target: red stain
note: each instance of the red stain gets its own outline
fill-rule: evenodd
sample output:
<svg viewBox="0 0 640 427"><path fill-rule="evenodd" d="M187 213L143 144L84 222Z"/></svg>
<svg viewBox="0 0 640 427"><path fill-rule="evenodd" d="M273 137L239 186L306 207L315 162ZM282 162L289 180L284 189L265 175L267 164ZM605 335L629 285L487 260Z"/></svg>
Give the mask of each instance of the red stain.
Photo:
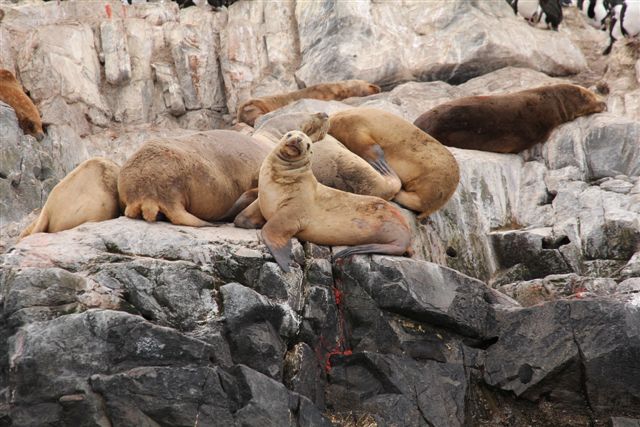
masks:
<svg viewBox="0 0 640 427"><path fill-rule="evenodd" d="M109 19L113 18L112 17L112 11L111 6L112 5L109 4L105 5L105 11L108 18Z"/></svg>
<svg viewBox="0 0 640 427"><path fill-rule="evenodd" d="M319 339L320 341L319 346L316 350L316 354L320 362L324 367L327 374L332 370L331 357L335 355L349 356L353 354L352 350L347 346L346 331L346 323L344 315L344 306L343 306L345 295L343 291L339 289L340 281L336 279L333 288L334 296L337 308L338 324L338 335L337 342L333 346L324 339L321 335Z"/></svg>
<svg viewBox="0 0 640 427"><path fill-rule="evenodd" d="M342 301L343 293L336 287L333 288L333 289L336 305L340 306Z"/></svg>

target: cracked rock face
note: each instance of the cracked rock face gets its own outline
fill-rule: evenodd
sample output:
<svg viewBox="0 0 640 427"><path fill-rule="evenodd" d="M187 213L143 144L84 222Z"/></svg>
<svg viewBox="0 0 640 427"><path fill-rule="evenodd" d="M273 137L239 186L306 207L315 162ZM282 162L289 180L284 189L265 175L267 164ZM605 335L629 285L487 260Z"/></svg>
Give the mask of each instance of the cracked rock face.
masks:
<svg viewBox="0 0 640 427"><path fill-rule="evenodd" d="M402 210L413 231L415 257L359 256L334 263L332 249L294 240L292 270L284 275L254 231L225 226L197 229L120 218L54 234L36 234L16 244L16 237L58 181L89 156L105 156L120 164L149 138L181 136L197 130L229 126L238 104L251 97L278 93L325 80L363 78L384 86L382 94L341 101L301 100L264 117L299 111L332 113L357 106L380 108L411 121L437 104L464 96L511 92L561 82L595 83L593 53L584 46L606 41L606 34L576 24L570 8L558 34L525 25L504 2L345 2L326 0L314 2L241 0L226 8L195 7L179 10L174 2L138 3L125 8L112 1L113 18L91 2L1 2L0 66L16 73L50 126L42 143L22 134L12 109L0 102L0 253L0 426L157 425L317 426L344 425L462 426L568 425L629 426L640 420L640 318L640 120L638 104L637 53L627 43L617 42L599 86L608 86L608 112L584 117L558 127L546 142L516 156L451 149L461 168L460 185L448 205L420 224L408 210Z"/></svg>

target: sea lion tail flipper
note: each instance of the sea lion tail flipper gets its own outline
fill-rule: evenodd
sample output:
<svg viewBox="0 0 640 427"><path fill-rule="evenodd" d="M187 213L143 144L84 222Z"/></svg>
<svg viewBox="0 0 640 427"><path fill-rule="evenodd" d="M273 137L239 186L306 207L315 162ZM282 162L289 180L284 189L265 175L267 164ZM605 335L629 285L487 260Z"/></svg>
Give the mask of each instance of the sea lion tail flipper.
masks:
<svg viewBox="0 0 640 427"><path fill-rule="evenodd" d="M343 258L353 255L358 254L366 254L373 253L393 255L401 255L405 253L409 249L398 244L367 244L365 245L361 245L350 247L346 249L340 251L334 255L334 259Z"/></svg>
<svg viewBox="0 0 640 427"><path fill-rule="evenodd" d="M175 225L182 225L195 227L199 227L216 226L209 222L200 219L187 211L181 204L175 204L170 207L160 209L161 212L164 213L171 223ZM143 207L143 213L144 211L144 205Z"/></svg>
<svg viewBox="0 0 640 427"><path fill-rule="evenodd" d="M241 212L255 201L257 200L258 196L258 188L256 187L245 192L240 196L229 210L222 216L221 220L232 220Z"/></svg>
<svg viewBox="0 0 640 427"><path fill-rule="evenodd" d="M400 190L393 199L393 201L405 207L417 212L423 212L424 210L423 204L422 200L418 194L414 192L409 192L404 190Z"/></svg>
<svg viewBox="0 0 640 427"><path fill-rule="evenodd" d="M261 232L262 237L266 245L283 271L288 273L290 271L289 264L292 252L292 245L291 238L299 231L293 229L291 220L280 215L267 221Z"/></svg>
<svg viewBox="0 0 640 427"><path fill-rule="evenodd" d="M46 232L48 228L49 224L49 219L44 209L43 209L39 216L28 226L25 228L19 236L19 239L23 239L23 238L35 233L42 232Z"/></svg>
<svg viewBox="0 0 640 427"><path fill-rule="evenodd" d="M239 228L252 229L258 229L263 227L266 222L266 220L261 213L258 200L257 199L248 206L234 218L234 225Z"/></svg>

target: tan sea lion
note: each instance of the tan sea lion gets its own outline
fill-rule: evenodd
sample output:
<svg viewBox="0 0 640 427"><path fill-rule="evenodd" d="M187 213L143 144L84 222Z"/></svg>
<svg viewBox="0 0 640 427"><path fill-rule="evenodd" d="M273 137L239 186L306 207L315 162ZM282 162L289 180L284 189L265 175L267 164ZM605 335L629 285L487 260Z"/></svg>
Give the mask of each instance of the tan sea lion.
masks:
<svg viewBox="0 0 640 427"><path fill-rule="evenodd" d="M308 135L314 143L311 158L312 169L315 176L323 185L357 194L376 196L388 200L394 197L401 187L400 179L394 174L382 175L364 160L327 133L329 126L328 116L324 113L291 113L280 115L268 120L258 127L252 136L272 143L275 147L285 133L292 130L299 130Z"/></svg>
<svg viewBox="0 0 640 427"><path fill-rule="evenodd" d="M213 225L208 221L216 221L231 217L249 204L250 200L243 206L235 203L245 191L256 187L261 163L271 149L270 145L237 132L225 130L214 130L205 132L197 132L180 138L152 140L144 143L142 147L130 157L122 168L118 180L118 187L121 203L126 206L125 215L131 218L143 217L147 221L155 221L159 212L163 214L175 225L204 226Z"/></svg>
<svg viewBox="0 0 640 427"><path fill-rule="evenodd" d="M396 174L401 179L402 187L393 200L406 207L420 213L417 219L422 219L443 206L455 192L460 178L458 164L449 150L433 138L399 116L380 110L368 108L354 108L331 115L329 133L351 150L366 160L383 175Z"/></svg>
<svg viewBox="0 0 640 427"><path fill-rule="evenodd" d="M502 153L518 153L538 143L545 142L554 128L561 124L581 116L604 111L607 105L600 101L595 94L579 86L568 84L557 84L501 95L464 97L442 104L426 112L416 119L414 124L446 146Z"/></svg>
<svg viewBox="0 0 640 427"><path fill-rule="evenodd" d="M73 228L86 222L104 221L118 217L120 213L117 189L117 180L120 167L112 161L104 158L96 157L84 161L66 176L52 189L40 214L20 235L20 239L35 233L42 232L53 233Z"/></svg>
<svg viewBox="0 0 640 427"><path fill-rule="evenodd" d="M348 245L353 247L338 252L334 257L339 258L355 254L372 253L399 255L411 252L411 234L409 226L399 210L388 202L376 197L358 195L330 188L319 183L311 171L311 139L300 131L292 131L285 134L279 143L265 159L260 170L258 203L267 222L260 232L265 243L282 269L288 273L291 250L291 240L294 236L319 245Z"/></svg>
<svg viewBox="0 0 640 427"><path fill-rule="evenodd" d="M310 98L324 100L342 100L351 97L361 97L379 93L380 87L362 80L348 80L338 82L317 84L303 89L286 93L251 99L240 105L237 112L237 120L253 126L257 118L271 111L273 111L297 100L305 98Z"/></svg>
<svg viewBox="0 0 640 427"><path fill-rule="evenodd" d="M382 175L375 170L363 159L349 150L334 138L326 134L329 126L328 116L324 113L291 113L277 116L265 122L253 133L253 137L275 146L286 132L293 130L299 130L308 135L314 143L311 158L312 170L317 180L323 185L357 194L376 196L388 200L394 197L401 187L400 179L394 174ZM234 224L241 228L261 228L265 222L257 202L254 202L236 216ZM256 189L248 192L239 199L237 204L245 207L248 201L255 200L258 193Z"/></svg>
<svg viewBox="0 0 640 427"><path fill-rule="evenodd" d="M17 117L20 126L24 133L34 136L40 142L45 136L42 125L40 114L30 98L27 95L21 85L10 71L5 69L0 69L0 100L13 108Z"/></svg>

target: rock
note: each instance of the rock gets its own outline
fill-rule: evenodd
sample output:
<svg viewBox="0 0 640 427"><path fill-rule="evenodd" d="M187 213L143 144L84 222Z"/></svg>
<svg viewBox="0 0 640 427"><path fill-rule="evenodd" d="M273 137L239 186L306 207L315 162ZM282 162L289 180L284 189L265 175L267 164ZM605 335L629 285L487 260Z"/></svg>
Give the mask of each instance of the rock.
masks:
<svg viewBox="0 0 640 427"><path fill-rule="evenodd" d="M216 33L208 29L221 27L221 22L216 14L200 12L199 8L188 8L181 11L181 24L171 23L164 27L165 34L176 69L176 74L180 83L184 99L184 103L187 110L192 110L204 108L213 109L221 109L225 104L224 94L221 85L216 51L219 44Z"/></svg>
<svg viewBox="0 0 640 427"><path fill-rule="evenodd" d="M126 425L153 426L161 423L175 425L233 425L234 421L230 402L219 377L221 369L208 367L140 367L112 375L92 375L90 381L92 389L103 397L108 418L113 424Z"/></svg>
<svg viewBox="0 0 640 427"><path fill-rule="evenodd" d="M108 20L102 22L100 26L101 45L103 50L105 74L107 82L114 85L118 85L127 82L131 77L131 65L124 28L121 21Z"/></svg>
<svg viewBox="0 0 640 427"><path fill-rule="evenodd" d="M400 408L405 407L400 416L419 415L418 419L414 418L413 422L421 421L419 425L449 425L454 426L463 424L465 407L464 396L466 392L464 385L466 375L463 366L428 361L420 363L406 357L365 352L341 357L339 362L334 363L330 376L329 398L337 410L357 410L359 402L383 422L398 422L399 418L393 417L399 413L386 411L393 400L400 400Z"/></svg>
<svg viewBox="0 0 640 427"><path fill-rule="evenodd" d="M183 94L176 75L171 65L167 63L154 63L152 66L155 72L155 79L160 83L162 90L164 103L168 111L173 115L177 117L185 113L186 109L183 99Z"/></svg>
<svg viewBox="0 0 640 427"><path fill-rule="evenodd" d="M523 266L526 270L522 277L524 280L542 277L551 274L568 273L572 271L571 266L567 263L559 249L563 246L572 243L566 235L554 236L552 228L541 228L536 229L499 232L491 233L497 259L501 267L509 268L519 264Z"/></svg>
<svg viewBox="0 0 640 427"><path fill-rule="evenodd" d="M611 417L610 421L611 423L611 427L639 427L640 425L640 419L635 418L635 419L624 417Z"/></svg>
<svg viewBox="0 0 640 427"><path fill-rule="evenodd" d="M14 110L6 104L0 102L0 128L2 132L3 149L0 153L0 187L2 196L0 200L0 224L5 225L11 222L18 221L32 210L38 208L44 203L42 199L50 190L59 176L53 160L40 143L30 136L25 136L18 125Z"/></svg>
<svg viewBox="0 0 640 427"><path fill-rule="evenodd" d="M492 337L493 319L493 309L486 301L486 295L491 292L480 282L450 269L426 262L414 261L397 257L374 256L370 262L360 257L354 257L350 262L346 262L339 272L344 294L348 295L360 288L365 291L380 308L419 321L425 321L448 328L458 333L487 340ZM348 297L345 302L349 304Z"/></svg>
<svg viewBox="0 0 640 427"><path fill-rule="evenodd" d="M543 394L555 401L572 404L586 404L596 413L605 413L613 404L617 411L636 410L640 396L639 382L636 374L640 351L637 326L638 322L637 298L631 298L559 301L528 308L504 312L500 318L500 339L487 350L485 365L485 379L488 384L535 401Z"/></svg>
<svg viewBox="0 0 640 427"><path fill-rule="evenodd" d="M244 364L279 381L282 381L283 360L286 348L278 333L284 313L280 308L270 303L263 297L250 289L238 284L232 283L221 287L221 291L227 323L227 338L230 342L232 355L235 362Z"/></svg>
<svg viewBox="0 0 640 427"><path fill-rule="evenodd" d="M91 112L91 122L105 126L111 117L111 112L100 90L101 80L100 73L101 69L95 49L93 31L88 24L62 24L64 25L41 26L33 32L21 50L18 60L18 64L23 85L30 93L31 98L37 103L58 95L62 96L68 104L80 102Z"/></svg>
<svg viewBox="0 0 640 427"><path fill-rule="evenodd" d="M322 409L325 407L324 387L326 386L326 378L314 352L306 343L300 343L296 345L286 354L284 364L284 380L283 382L288 389L308 398L318 407Z"/></svg>
<svg viewBox="0 0 640 427"><path fill-rule="evenodd" d="M512 297L524 307L532 306L547 301L552 301L563 298L570 297L582 298L591 296L604 296L623 291L619 284L617 286L615 280L610 278L598 278L582 277L575 274L560 274L556 275L550 275L542 279L537 279L529 281L513 281L516 283L511 283L499 286L499 290Z"/></svg>
<svg viewBox="0 0 640 427"><path fill-rule="evenodd" d="M302 63L295 76L307 85L328 81L356 78L391 86L407 80L442 80L458 84L508 65L524 66L555 75L567 75L586 69L586 60L565 35L531 29L515 18L508 5L500 2L477 5L462 1L453 3L407 4L365 2L345 4L331 0L312 3L300 2L295 5L302 58ZM340 45L337 51L331 47Z"/></svg>

